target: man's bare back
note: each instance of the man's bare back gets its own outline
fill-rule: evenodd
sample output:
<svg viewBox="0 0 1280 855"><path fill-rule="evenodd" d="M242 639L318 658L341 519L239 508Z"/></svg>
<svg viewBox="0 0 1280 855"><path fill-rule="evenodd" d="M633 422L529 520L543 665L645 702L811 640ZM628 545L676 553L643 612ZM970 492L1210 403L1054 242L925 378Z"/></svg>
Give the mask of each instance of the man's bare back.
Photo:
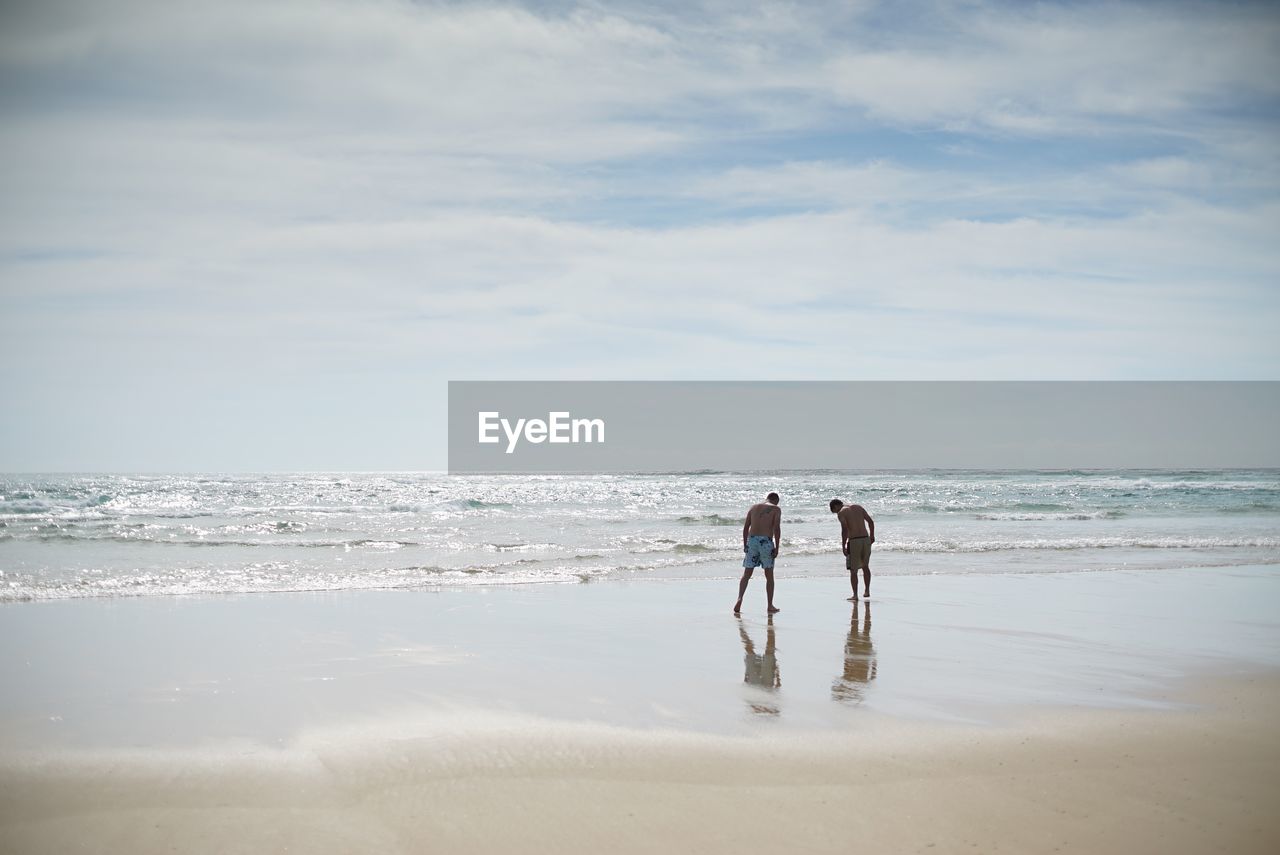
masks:
<svg viewBox="0 0 1280 855"><path fill-rule="evenodd" d="M779 507L763 501L752 506L747 513L746 522L748 529L747 536L757 536L773 537L779 521L781 512Z"/></svg>
<svg viewBox="0 0 1280 855"><path fill-rule="evenodd" d="M843 507L837 515L845 535L845 539L869 536L865 523L871 519L868 513L861 505L851 504Z"/></svg>

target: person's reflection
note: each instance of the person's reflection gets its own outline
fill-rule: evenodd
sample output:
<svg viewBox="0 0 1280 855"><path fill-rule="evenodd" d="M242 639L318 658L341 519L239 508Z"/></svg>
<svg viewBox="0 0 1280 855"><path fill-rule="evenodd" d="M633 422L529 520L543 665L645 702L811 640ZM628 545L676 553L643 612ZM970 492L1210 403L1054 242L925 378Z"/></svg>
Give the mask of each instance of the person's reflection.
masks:
<svg viewBox="0 0 1280 855"><path fill-rule="evenodd" d="M744 660L745 664L744 682L772 693L777 691L781 686L780 673L776 657L776 643L773 619L770 615L767 624L765 649L762 655L758 653L743 621L739 619L739 629L745 652ZM764 702L759 698L746 701L752 712L761 715L779 715L780 710L776 703Z"/></svg>
<svg viewBox="0 0 1280 855"><path fill-rule="evenodd" d="M843 674L833 682L831 690L833 699L844 703L859 704L864 700L870 682L875 679L877 671L877 660L871 638L871 604L867 602L862 603L865 620L860 621L859 604L854 604L851 617L851 625L844 648Z"/></svg>

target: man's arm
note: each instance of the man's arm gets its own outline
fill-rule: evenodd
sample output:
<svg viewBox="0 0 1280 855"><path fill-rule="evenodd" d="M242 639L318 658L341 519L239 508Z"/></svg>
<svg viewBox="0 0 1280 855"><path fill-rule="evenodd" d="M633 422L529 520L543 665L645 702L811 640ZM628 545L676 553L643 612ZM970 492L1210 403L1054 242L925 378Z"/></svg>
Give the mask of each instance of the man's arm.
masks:
<svg viewBox="0 0 1280 855"><path fill-rule="evenodd" d="M848 528L848 523L846 515L842 513L837 515L841 526L841 539L842 553L847 556L848 554L848 541L849 537Z"/></svg>
<svg viewBox="0 0 1280 855"><path fill-rule="evenodd" d="M774 546L774 558L778 555L780 548L780 527L781 513L780 509L775 509L774 518L773 534Z"/></svg>
<svg viewBox="0 0 1280 855"><path fill-rule="evenodd" d="M869 542L873 544L875 541L875 523L871 516L866 511L864 507L862 510L862 514L868 526L869 535L870 537Z"/></svg>
<svg viewBox="0 0 1280 855"><path fill-rule="evenodd" d="M744 553L748 550L748 544L749 534L751 523L751 512L749 510L745 520L742 535Z"/></svg>

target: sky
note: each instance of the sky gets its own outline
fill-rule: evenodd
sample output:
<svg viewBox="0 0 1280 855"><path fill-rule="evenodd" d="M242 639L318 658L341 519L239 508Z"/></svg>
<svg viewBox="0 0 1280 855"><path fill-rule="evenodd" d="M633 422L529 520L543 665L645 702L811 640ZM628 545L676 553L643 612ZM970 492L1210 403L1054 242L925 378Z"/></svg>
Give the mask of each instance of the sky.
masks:
<svg viewBox="0 0 1280 855"><path fill-rule="evenodd" d="M446 466L446 381L491 379L1084 380L1280 380L1280 10L1270 3L730 2L449 3L388 0L0 2L0 358L5 366L0 471L174 471L419 470Z"/></svg>

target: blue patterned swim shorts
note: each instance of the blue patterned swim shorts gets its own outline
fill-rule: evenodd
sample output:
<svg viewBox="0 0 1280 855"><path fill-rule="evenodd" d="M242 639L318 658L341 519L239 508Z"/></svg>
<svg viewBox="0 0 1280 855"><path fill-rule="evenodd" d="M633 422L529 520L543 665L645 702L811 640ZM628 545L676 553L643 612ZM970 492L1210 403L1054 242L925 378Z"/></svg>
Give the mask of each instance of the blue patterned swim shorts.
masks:
<svg viewBox="0 0 1280 855"><path fill-rule="evenodd" d="M754 535L749 538L743 563L744 569L753 569L758 566L762 566L767 570L774 568L774 552L772 538L762 535Z"/></svg>

